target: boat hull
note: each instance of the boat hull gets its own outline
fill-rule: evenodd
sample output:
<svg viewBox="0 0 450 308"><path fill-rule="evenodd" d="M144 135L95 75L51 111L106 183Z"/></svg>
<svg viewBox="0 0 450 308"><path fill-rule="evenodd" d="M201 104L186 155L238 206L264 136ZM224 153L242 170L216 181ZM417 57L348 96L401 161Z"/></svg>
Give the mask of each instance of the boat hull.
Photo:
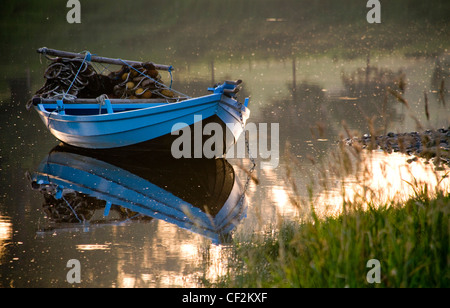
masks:
<svg viewBox="0 0 450 308"><path fill-rule="evenodd" d="M154 104L143 107L139 104L113 105L114 113L104 113L98 104L81 105L73 104L65 104L65 110L63 114L56 111L56 104L38 104L35 108L44 123L53 135L62 142L75 147L90 149L105 149L127 147L143 143L158 144L158 138L167 142L177 137L177 131L200 122L204 124L215 122L224 127L232 134L231 143L225 141L224 152L234 142L238 139L243 130L249 115L249 109L230 97L222 94L213 94L205 96L174 103ZM84 115L83 113L96 112L97 114Z"/></svg>

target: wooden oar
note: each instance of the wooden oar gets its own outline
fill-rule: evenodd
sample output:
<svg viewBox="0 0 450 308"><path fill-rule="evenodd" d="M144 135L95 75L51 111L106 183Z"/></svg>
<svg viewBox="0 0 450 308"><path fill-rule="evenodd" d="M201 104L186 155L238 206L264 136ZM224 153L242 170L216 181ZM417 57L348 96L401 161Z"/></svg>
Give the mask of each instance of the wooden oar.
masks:
<svg viewBox="0 0 450 308"><path fill-rule="evenodd" d="M52 56L62 57L67 58L78 58L83 59L86 55L82 53L76 53L63 51L52 49L46 47L42 47L37 50L38 53L45 54ZM125 62L130 65L142 65L146 62L144 62L125 60L103 57L92 55L90 61L94 62L111 64L118 65L124 65L124 61ZM173 67L167 65L155 64L154 65L157 70L174 70Z"/></svg>

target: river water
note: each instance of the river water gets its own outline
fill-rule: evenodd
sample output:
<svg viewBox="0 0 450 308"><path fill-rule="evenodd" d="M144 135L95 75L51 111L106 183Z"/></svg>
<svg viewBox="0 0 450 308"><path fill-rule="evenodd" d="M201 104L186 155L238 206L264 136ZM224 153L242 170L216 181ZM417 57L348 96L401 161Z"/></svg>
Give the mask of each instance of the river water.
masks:
<svg viewBox="0 0 450 308"><path fill-rule="evenodd" d="M346 130L362 135L371 131L368 118L372 118L378 133L415 131L450 126L449 107L440 102L439 89L441 79L448 76L449 55L444 53L434 57L418 57L398 55L368 55L351 59L316 54L300 57L288 56L263 59L250 53L240 57L231 55L181 64L176 67L173 84L175 88L192 96L207 94L206 88L226 79L243 79L243 89L237 97L242 100L249 95L251 115L248 122L260 132L268 127L267 147L261 143L258 134L249 134L251 153L256 161L256 167L250 178L247 171L252 167L248 156L211 162L187 161L180 163L164 163L153 157L125 157L113 159L63 151L55 148L59 143L47 130L34 111L26 111L25 105L30 96L43 84L42 73L45 68L33 50L28 50L27 62L2 64L7 72L0 93L0 287L200 287L203 279L212 280L225 273L230 238L246 236L274 228L280 219L295 219L302 215L301 210L292 200L312 197L321 215L337 214L342 203L342 190L333 188L333 184L344 182L347 197L359 191L360 179L354 174L333 178L329 162L330 154L339 149L339 141L348 136ZM152 219L135 207L126 208L127 204L139 204L118 187L98 188L97 193L107 193L118 198L107 216L104 209L106 205L75 191L61 200L49 199L35 187L40 182L36 174L65 177L55 169L48 169L51 164L66 164L70 169L82 163L86 171L96 171L107 182L131 182L134 189L155 189L156 193L169 193L206 212L228 210L224 204L233 196L232 204L239 206L239 213L231 221L233 231L225 238L203 232L197 228L164 217ZM406 198L415 193L404 183L417 179L434 187L444 173L421 161L408 164L406 155L375 152L367 155L370 167L363 176L371 182L364 185L389 193L379 198L389 200L396 196ZM77 259L81 266L81 283L69 284L67 261ZM396 88L400 80L406 81L405 99L409 107L385 91L387 87ZM66 205L70 197L80 199L80 211L78 216ZM324 172L329 172L329 186L319 184ZM429 119L426 118L424 92L427 96ZM448 181L439 181L446 190L449 186ZM170 76L163 72L163 80L170 80ZM64 174L76 174L72 169Z"/></svg>

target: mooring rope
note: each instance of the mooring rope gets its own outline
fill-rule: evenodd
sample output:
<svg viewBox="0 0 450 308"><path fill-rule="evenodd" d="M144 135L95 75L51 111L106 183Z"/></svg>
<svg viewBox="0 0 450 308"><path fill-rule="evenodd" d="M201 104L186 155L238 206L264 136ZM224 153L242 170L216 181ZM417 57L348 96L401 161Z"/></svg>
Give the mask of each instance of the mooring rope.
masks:
<svg viewBox="0 0 450 308"><path fill-rule="evenodd" d="M105 94L103 94L101 95L100 96L96 98L96 100L99 105L99 114L101 114L101 109L104 104L105 106L105 100L110 98Z"/></svg>

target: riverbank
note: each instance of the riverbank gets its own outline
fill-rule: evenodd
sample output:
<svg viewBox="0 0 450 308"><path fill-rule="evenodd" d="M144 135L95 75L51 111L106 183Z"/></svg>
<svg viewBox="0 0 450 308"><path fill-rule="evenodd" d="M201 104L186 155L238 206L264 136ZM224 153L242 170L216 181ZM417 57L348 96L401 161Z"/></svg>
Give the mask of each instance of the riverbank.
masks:
<svg viewBox="0 0 450 308"><path fill-rule="evenodd" d="M205 285L220 287L363 287L450 287L449 256L450 225L449 225L450 195L441 193L431 199L423 193L402 204L369 205L369 210L362 210L361 204L346 204L344 213L336 217L320 219L312 213L311 220L298 223L285 223L278 227L277 232L245 239L237 239L233 245L233 255L228 273L219 280ZM377 274L381 280L376 282Z"/></svg>

